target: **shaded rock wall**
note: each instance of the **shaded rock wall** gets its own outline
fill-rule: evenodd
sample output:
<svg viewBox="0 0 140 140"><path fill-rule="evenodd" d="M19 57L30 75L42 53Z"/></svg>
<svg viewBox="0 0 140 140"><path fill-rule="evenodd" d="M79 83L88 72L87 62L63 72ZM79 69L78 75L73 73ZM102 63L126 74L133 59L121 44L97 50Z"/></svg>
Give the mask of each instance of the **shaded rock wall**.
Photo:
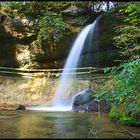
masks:
<svg viewBox="0 0 140 140"><path fill-rule="evenodd" d="M68 26L67 30L62 39L52 48L51 48L46 40L39 42L38 43L37 36L37 32L36 26L37 22L36 19L29 17L21 17L13 15L6 13L3 12L0 19L0 46L1 50L0 55L0 66L13 67L36 68L55 68L62 67L64 64L64 59L66 58L69 51L74 41L76 35L79 31L80 30L79 26L75 26L74 22L77 20L73 20L73 23L67 22ZM67 19L65 15L64 17L65 23L68 18Z"/></svg>
<svg viewBox="0 0 140 140"><path fill-rule="evenodd" d="M115 60L119 60L122 59L120 55L120 51L122 51L115 47L113 38L115 35L115 28L116 24L120 24L118 20L115 16L115 13L111 14L104 13L106 14L102 14L98 19L97 17L97 23L93 32L91 40L92 40L91 43L88 44L88 38L86 43L82 53L79 65L80 66L87 67L85 66L101 67L112 66L120 64ZM91 37L87 37L89 38Z"/></svg>
<svg viewBox="0 0 140 140"><path fill-rule="evenodd" d="M64 10L62 15L65 23L67 24L67 29L62 39L57 43L55 47L51 48L50 47L46 40L39 42L37 40L37 32L36 26L37 20L32 17L21 17L6 13L2 13L0 17L0 50L1 48L0 55L0 65L6 67L13 67L36 68L61 68L63 67L70 50L80 30L88 24L93 23L97 15L96 14L92 17L89 18L89 14L88 16L87 13L73 13L70 11ZM114 28L115 25L118 24L118 20L115 20L115 12L114 15L110 14L103 14L99 21L98 26L96 29L96 35L93 35L92 43L89 47L86 43L80 59L79 67L85 67L87 66L100 67L116 65L117 63L113 61L120 58L119 52L115 47L113 41L113 37L115 33Z"/></svg>

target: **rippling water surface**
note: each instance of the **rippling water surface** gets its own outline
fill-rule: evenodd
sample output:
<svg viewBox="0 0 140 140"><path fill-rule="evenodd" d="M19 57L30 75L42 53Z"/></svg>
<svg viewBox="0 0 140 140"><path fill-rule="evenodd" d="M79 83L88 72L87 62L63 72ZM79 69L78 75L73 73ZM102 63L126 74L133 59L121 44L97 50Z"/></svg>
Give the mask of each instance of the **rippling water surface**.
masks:
<svg viewBox="0 0 140 140"><path fill-rule="evenodd" d="M106 115L101 115L99 118L99 114L92 113L76 112L58 112L36 111L32 111L28 110L26 111L20 111L14 116L0 116L0 138L132 138L133 136L138 137L140 138L140 130L139 128L129 127L123 127L109 121ZM134 135L132 136L131 136L125 132L124 133L124 128L132 134Z"/></svg>

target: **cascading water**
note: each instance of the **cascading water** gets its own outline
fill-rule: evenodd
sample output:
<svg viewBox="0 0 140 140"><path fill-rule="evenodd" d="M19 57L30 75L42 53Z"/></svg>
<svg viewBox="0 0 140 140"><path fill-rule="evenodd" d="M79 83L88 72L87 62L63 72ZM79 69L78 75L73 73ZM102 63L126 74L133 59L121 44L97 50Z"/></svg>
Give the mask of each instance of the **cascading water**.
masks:
<svg viewBox="0 0 140 140"><path fill-rule="evenodd" d="M65 98L64 100L62 99L66 97L67 95L68 97L69 90L68 92L69 88L68 90L69 85L73 80L74 74L67 74L70 73L71 69L77 68L76 67L78 63L81 52L83 47L84 47L84 43L86 39L87 36L95 25L95 21L94 23L87 26L83 29L77 38L72 48L68 57L65 65L64 68L62 75L60 78L58 88L57 86L55 97L54 95L53 105L58 107L59 105L60 109L65 108L69 109L72 108L72 104L71 103L69 104L65 103ZM75 70L72 72L75 73Z"/></svg>
<svg viewBox="0 0 140 140"><path fill-rule="evenodd" d="M71 111L72 109L72 107L75 96L80 94L80 92L75 95L74 95L67 103L65 98L69 97L69 88L68 90L69 85L73 80L74 74L69 74L71 70L71 69L75 69L77 67L81 52L84 46L85 42L86 39L88 35L91 36L93 35L93 31L95 28L97 22L97 18L92 24L86 26L81 32L78 36L70 52L64 67L64 69L60 78L58 87L57 87L55 95L53 101L52 106L46 107L42 106L27 108L28 109L35 110L39 110L56 111ZM75 71L72 72L75 73Z"/></svg>

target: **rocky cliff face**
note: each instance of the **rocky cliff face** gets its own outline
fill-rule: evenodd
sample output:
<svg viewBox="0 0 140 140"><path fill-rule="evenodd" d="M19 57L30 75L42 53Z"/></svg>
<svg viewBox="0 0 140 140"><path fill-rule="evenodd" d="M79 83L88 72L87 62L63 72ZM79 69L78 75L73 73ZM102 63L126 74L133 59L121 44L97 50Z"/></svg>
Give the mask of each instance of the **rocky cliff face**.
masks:
<svg viewBox="0 0 140 140"><path fill-rule="evenodd" d="M62 68L64 64L70 50L77 36L80 31L85 25L93 22L96 16L88 19L86 23L84 20L87 16L86 14L82 14L82 10L77 13L72 9L68 9L63 11L63 18L68 27L64 37L58 42L54 48L47 47L47 41L43 41L39 43L37 40L37 33L36 26L37 20L32 17L24 17L16 16L12 14L1 12L0 19L0 57L0 65L6 67L13 67L36 68ZM115 50L112 39L114 34L113 24L116 24L111 22L107 15L103 15L99 22L98 35L92 43L91 47L86 47L82 54L80 61L79 66L94 66L98 67L115 64L111 62L115 59L119 56L116 52L116 48Z"/></svg>
<svg viewBox="0 0 140 140"><path fill-rule="evenodd" d="M70 25L64 37L57 43L55 48L51 48L47 47L47 41L43 41L39 43L37 39L36 20L36 19L29 17L24 17L16 16L2 12L0 18L0 50L1 48L0 55L0 66L13 67L36 68L53 68L62 67L64 64L63 60L66 58L69 51L74 41L76 34L80 31L80 27L78 22L76 18L72 20L73 17L69 18L68 19L69 15L65 10L63 14L64 15L64 19L66 23Z"/></svg>
<svg viewBox="0 0 140 140"><path fill-rule="evenodd" d="M1 66L14 67L21 67L20 63L22 63L19 61L24 61L24 63L28 63L30 60L29 52L28 49L31 43L35 40L36 40L36 35L33 27L35 23L31 20L30 19L22 18L5 13L2 13L1 16L0 25L1 23L0 30L0 50L1 48L0 55L0 62ZM20 57L19 54L23 52L24 52L24 57L22 59L22 54ZM27 53L25 53L26 50Z"/></svg>

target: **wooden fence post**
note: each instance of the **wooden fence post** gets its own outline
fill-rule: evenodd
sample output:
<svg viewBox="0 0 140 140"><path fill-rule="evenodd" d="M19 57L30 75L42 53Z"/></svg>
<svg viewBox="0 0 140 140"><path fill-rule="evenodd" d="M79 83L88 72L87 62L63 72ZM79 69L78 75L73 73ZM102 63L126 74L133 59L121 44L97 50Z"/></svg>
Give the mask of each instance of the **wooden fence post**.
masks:
<svg viewBox="0 0 140 140"><path fill-rule="evenodd" d="M89 85L89 89L93 88L92 87L92 68L91 66L89 70L90 74L90 76L89 80L90 78L89 83L90 81Z"/></svg>

